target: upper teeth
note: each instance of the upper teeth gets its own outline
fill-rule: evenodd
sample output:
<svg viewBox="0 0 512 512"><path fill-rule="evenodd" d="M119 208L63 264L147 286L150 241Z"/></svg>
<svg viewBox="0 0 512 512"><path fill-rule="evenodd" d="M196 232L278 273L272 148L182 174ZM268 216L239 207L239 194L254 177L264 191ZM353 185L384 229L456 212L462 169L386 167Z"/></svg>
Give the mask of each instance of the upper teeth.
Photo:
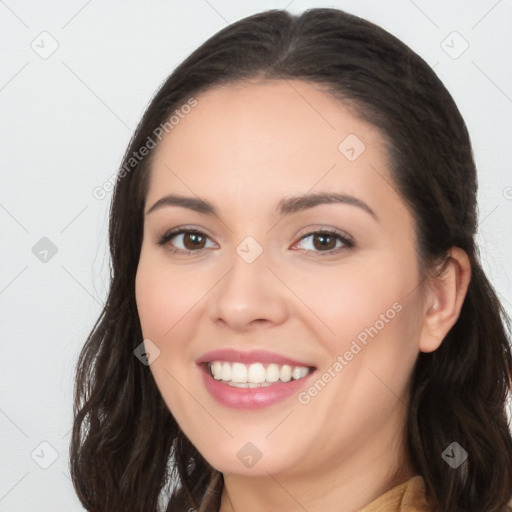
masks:
<svg viewBox="0 0 512 512"><path fill-rule="evenodd" d="M293 379L296 380L306 376L310 372L310 368L298 366L294 367L287 365L270 364L266 367L261 363L255 363L248 365L237 362L233 363L219 361L215 361L209 364L210 371L213 377L217 380L222 380L232 384L248 384L240 387L256 387L268 385L277 381L288 382Z"/></svg>

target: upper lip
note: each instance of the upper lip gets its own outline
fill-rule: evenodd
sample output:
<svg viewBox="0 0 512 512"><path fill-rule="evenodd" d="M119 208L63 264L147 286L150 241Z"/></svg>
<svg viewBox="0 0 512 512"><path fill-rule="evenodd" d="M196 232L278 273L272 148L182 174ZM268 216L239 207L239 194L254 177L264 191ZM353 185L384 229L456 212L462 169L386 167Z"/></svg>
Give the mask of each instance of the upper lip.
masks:
<svg viewBox="0 0 512 512"><path fill-rule="evenodd" d="M196 361L197 364L208 363L216 361L237 362L248 364L259 362L264 363L274 363L280 365L285 365L307 367L313 367L312 364L305 362L296 360L280 354L264 350L255 350L247 351L231 349L221 349L208 352L199 357Z"/></svg>

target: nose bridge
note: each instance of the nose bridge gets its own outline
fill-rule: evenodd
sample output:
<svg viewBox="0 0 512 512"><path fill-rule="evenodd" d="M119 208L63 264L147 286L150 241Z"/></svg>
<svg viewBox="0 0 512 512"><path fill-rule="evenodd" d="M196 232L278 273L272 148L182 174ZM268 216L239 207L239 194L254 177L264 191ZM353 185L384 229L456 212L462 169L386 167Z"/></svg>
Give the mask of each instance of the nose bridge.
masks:
<svg viewBox="0 0 512 512"><path fill-rule="evenodd" d="M286 312L285 297L278 281L267 266L270 264L269 255L262 245L252 236L247 236L235 247L230 259L230 269L217 287L211 303L213 321L221 319L232 327L238 329L243 329L255 320L261 321L265 320L278 323L283 320Z"/></svg>
<svg viewBox="0 0 512 512"><path fill-rule="evenodd" d="M266 291L261 287L266 286L267 291L269 290L268 275L270 273L267 267L268 263L268 255L261 244L252 236L246 236L234 249L234 251L230 258L230 263L231 269L221 286L222 296L226 297L239 303L239 307L249 307L251 300L258 300L260 293Z"/></svg>

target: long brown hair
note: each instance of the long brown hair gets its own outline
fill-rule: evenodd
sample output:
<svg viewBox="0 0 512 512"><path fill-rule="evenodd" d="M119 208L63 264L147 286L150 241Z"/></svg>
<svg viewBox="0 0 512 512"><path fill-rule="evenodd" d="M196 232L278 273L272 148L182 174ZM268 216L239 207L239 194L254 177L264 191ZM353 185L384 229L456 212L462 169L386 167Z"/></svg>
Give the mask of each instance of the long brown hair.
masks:
<svg viewBox="0 0 512 512"><path fill-rule="evenodd" d="M505 405L512 386L512 359L509 336L510 322L480 264L475 238L477 226L476 196L477 192L476 170L466 126L452 98L430 67L406 45L378 26L337 9L320 8L297 15L275 9L242 19L211 37L174 70L151 101L127 149L114 191L110 214L111 283L106 303L84 346L77 365L75 396L75 416L71 445L71 473L76 491L86 510L95 511L218 511L224 478L202 457L184 434L165 405L149 369L134 356L134 349L143 341L135 300L135 278L143 235L143 213L152 153L136 162L130 160L169 119L173 112L195 95L217 85L235 83L249 78L296 79L324 85L329 93L354 108L357 115L378 127L387 141L395 186L407 203L415 220L418 252L423 275L433 277L432 270L446 259L447 250L454 245L467 252L471 265L471 280L459 317L436 352L420 353L413 371L407 426L407 443L414 466L425 482L428 496L436 510L444 512L470 511L501 512L512 495L512 442ZM455 440L469 455L466 463L453 470L440 455Z"/></svg>

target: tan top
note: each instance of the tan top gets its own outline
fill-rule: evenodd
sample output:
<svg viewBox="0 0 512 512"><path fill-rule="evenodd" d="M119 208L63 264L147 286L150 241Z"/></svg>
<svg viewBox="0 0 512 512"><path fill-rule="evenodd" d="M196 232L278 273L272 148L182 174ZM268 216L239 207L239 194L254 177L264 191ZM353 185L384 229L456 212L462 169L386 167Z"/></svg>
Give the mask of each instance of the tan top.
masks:
<svg viewBox="0 0 512 512"><path fill-rule="evenodd" d="M423 479L420 475L416 475L407 481L395 487L388 491L359 511L360 512L433 512L427 503L426 496L425 487ZM507 505L512 511L512 499Z"/></svg>
<svg viewBox="0 0 512 512"><path fill-rule="evenodd" d="M426 500L424 480L420 475L416 475L407 481L391 489L359 511L362 512L432 512Z"/></svg>

